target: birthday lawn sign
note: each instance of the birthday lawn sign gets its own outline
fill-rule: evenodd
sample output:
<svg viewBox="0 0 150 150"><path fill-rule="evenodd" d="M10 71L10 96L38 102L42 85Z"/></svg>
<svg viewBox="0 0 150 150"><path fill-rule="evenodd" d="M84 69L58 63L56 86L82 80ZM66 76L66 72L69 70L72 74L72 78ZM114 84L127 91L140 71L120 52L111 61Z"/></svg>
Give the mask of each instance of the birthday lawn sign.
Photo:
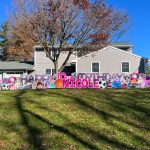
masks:
<svg viewBox="0 0 150 150"><path fill-rule="evenodd" d="M61 88L79 88L77 89L84 88L91 88L95 89L102 88L102 89L109 88L150 88L150 76L146 76L145 74L140 74L136 73L130 74L118 74L116 73L112 74L106 73L102 74L90 73L74 73L70 76L67 76L65 73L61 72L63 73L59 73L52 76L48 75L34 75L36 76L30 75L24 75L20 78L13 77L13 76L7 79L7 78L0 80L0 90L9 90L38 89L42 89Z"/></svg>

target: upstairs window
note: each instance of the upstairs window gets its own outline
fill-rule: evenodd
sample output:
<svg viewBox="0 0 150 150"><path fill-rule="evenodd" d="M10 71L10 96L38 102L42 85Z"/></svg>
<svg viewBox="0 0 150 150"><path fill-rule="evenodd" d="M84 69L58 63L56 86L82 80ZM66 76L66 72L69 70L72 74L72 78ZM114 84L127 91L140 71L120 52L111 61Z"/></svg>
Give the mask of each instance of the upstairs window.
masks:
<svg viewBox="0 0 150 150"><path fill-rule="evenodd" d="M54 48L56 49L52 49L51 53L51 57L54 58L55 58L58 53L58 49Z"/></svg>
<svg viewBox="0 0 150 150"><path fill-rule="evenodd" d="M92 62L92 73L99 73L100 71L100 63L98 62Z"/></svg>
<svg viewBox="0 0 150 150"><path fill-rule="evenodd" d="M55 58L58 53L58 51L55 47L55 49L52 49L50 55L51 53L51 57L54 58ZM46 58L49 58L47 54L46 53Z"/></svg>
<svg viewBox="0 0 150 150"><path fill-rule="evenodd" d="M122 62L122 71L121 69L122 73L129 73L130 68L129 67L129 62Z"/></svg>

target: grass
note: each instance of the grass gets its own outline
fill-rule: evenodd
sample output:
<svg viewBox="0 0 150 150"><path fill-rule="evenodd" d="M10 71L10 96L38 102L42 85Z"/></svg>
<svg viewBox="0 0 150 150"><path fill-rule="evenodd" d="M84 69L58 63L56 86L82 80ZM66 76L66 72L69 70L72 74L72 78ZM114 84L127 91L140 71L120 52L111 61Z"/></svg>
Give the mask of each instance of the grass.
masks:
<svg viewBox="0 0 150 150"><path fill-rule="evenodd" d="M119 90L111 89L104 90L84 89L63 89L57 90L29 91L6 91L0 92L0 149L12 150L15 149L30 149L43 150L48 149L57 150L93 149L91 150L106 149L118 149L122 150L127 149L135 149L150 150L150 90L148 89Z"/></svg>

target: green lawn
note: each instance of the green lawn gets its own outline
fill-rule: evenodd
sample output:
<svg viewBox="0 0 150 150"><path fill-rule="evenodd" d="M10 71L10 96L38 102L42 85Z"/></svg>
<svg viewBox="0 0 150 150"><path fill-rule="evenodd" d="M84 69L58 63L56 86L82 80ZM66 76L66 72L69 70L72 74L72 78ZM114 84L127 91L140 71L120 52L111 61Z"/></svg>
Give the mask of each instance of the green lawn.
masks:
<svg viewBox="0 0 150 150"><path fill-rule="evenodd" d="M102 149L118 149L122 150L127 149L135 149L150 150L150 89L117 90L113 89L102 90L86 89L53 89L55 90L31 91L6 91L0 92L0 149L6 149L10 150L17 149L34 149L71 150L90 149L95 150Z"/></svg>

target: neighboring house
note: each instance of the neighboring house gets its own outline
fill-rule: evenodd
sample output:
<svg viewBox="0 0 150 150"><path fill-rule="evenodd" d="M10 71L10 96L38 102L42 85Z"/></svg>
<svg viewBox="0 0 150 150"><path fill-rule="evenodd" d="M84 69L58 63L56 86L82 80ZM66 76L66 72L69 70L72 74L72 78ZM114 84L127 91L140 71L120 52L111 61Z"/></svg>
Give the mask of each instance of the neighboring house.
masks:
<svg viewBox="0 0 150 150"><path fill-rule="evenodd" d="M145 73L145 67L148 61L148 59L142 57L134 54L132 52L133 45L123 44L115 44L110 46L109 46L102 49L89 54L85 55L81 57L77 57L77 56L72 54L66 66L63 71L67 73L68 75L74 72L79 73L135 73L133 72ZM48 74L54 74L55 71L53 63L46 55L43 49L39 46L35 46L34 49L34 63L28 62L0 62L0 79L3 78L7 78L11 76L15 76L20 77L23 73L34 75L39 74L37 75ZM68 51L65 51L61 53L58 64L59 68L61 66L67 56ZM52 50L51 55L53 58L54 54Z"/></svg>

